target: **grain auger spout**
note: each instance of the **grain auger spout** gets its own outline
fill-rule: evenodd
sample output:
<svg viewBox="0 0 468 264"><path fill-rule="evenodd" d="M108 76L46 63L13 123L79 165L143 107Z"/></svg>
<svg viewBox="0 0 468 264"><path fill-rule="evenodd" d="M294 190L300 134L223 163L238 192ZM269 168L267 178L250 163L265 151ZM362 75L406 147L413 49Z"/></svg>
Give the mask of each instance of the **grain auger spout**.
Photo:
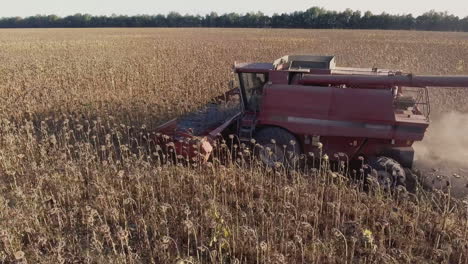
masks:
<svg viewBox="0 0 468 264"><path fill-rule="evenodd" d="M421 75L421 76L409 74L401 75L341 75L309 74L305 74L299 82L300 84L307 85L345 85L351 87L371 87L394 86L417 87L463 87L468 88L468 76L439 76Z"/></svg>

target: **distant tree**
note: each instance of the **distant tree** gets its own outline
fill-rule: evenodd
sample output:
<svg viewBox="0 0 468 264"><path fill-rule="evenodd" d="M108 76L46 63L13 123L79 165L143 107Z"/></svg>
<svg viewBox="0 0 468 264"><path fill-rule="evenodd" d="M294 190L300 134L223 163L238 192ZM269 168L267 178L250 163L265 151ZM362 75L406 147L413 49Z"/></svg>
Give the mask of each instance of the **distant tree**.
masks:
<svg viewBox="0 0 468 264"><path fill-rule="evenodd" d="M468 32L468 16L466 17L460 21L460 30L463 31Z"/></svg>
<svg viewBox="0 0 468 264"><path fill-rule="evenodd" d="M416 25L417 29L428 30L435 30L439 31L446 30L461 30L460 21L458 17L451 15L446 12L437 12L434 10L430 10L432 11L427 12L420 16L416 20Z"/></svg>
<svg viewBox="0 0 468 264"><path fill-rule="evenodd" d="M397 28L395 29L407 29L407 30L416 28L415 27L416 21L414 17L410 14L403 16L398 16L397 19L397 24L396 22Z"/></svg>
<svg viewBox="0 0 468 264"><path fill-rule="evenodd" d="M230 14L225 14L219 17L218 20L217 27L240 27L240 15L236 13L228 13Z"/></svg>
<svg viewBox="0 0 468 264"><path fill-rule="evenodd" d="M310 28L312 28L317 27L318 23L318 19L319 17L327 12L325 9L317 7L313 7L308 9L302 14L302 19L303 27Z"/></svg>
<svg viewBox="0 0 468 264"><path fill-rule="evenodd" d="M215 12L211 12L211 13L205 16L205 21L204 26L209 27L218 27L218 23L219 17L217 13Z"/></svg>
<svg viewBox="0 0 468 264"><path fill-rule="evenodd" d="M336 14L336 27L339 28L353 28L350 26L350 22L353 15L353 11L349 8L344 11Z"/></svg>
<svg viewBox="0 0 468 264"><path fill-rule="evenodd" d="M178 27L182 26L182 15L181 15L177 12L171 12L167 15L166 19L167 21L167 25L170 27Z"/></svg>
<svg viewBox="0 0 468 264"><path fill-rule="evenodd" d="M24 18L18 17L0 18L0 28L37 27L251 27L262 28L266 27L281 28L338 28L361 29L404 29L460 31L468 32L468 17L462 18L443 12L429 11L415 18L411 14L403 15L391 15L385 12L376 16L369 11L362 15L360 11L355 11L348 9L341 12L331 11L318 7L312 7L304 11L297 11L290 13L275 14L268 16L261 12L250 12L243 15L236 13L230 13L219 15L215 12L203 16L186 14L182 15L176 12L170 12L169 14L126 16L113 14L109 16L96 16L78 13L70 16L60 17L53 15L37 15Z"/></svg>
<svg viewBox="0 0 468 264"><path fill-rule="evenodd" d="M366 29L373 28L372 22L373 18L373 14L370 11L366 11L361 19L360 28Z"/></svg>
<svg viewBox="0 0 468 264"><path fill-rule="evenodd" d="M360 11L354 11L351 16L349 20L348 27L354 29L360 28L361 26L361 18L362 16Z"/></svg>

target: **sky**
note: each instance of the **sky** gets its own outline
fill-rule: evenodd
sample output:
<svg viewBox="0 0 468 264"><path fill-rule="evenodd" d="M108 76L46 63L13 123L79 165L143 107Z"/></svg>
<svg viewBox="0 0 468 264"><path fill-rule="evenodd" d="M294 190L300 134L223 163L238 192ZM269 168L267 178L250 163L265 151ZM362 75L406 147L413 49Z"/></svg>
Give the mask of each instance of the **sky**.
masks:
<svg viewBox="0 0 468 264"><path fill-rule="evenodd" d="M166 14L172 10L184 14L198 14L203 15L213 11L220 14L230 12L244 13L252 11L261 11L268 15L275 13L287 13L295 11L302 11L313 6L318 6L329 10L342 11L347 8L364 11L369 10L374 13L378 14L385 12L392 14L408 14L419 15L432 9L439 11L447 11L462 18L468 16L468 0L387 0L315 0L185 0L113 0L0 0L0 17L6 17L56 14L62 16L78 13L88 13L94 15L102 15L121 14L126 15L149 14Z"/></svg>

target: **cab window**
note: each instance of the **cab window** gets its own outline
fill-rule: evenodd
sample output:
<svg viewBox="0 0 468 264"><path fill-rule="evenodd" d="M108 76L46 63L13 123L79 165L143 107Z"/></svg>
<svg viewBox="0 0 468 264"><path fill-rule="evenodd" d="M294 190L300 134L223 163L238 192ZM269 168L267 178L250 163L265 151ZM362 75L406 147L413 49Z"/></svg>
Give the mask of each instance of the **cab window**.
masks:
<svg viewBox="0 0 468 264"><path fill-rule="evenodd" d="M263 73L240 73L240 79L245 99L246 109L252 111L258 111L260 106L262 94L263 94L263 87L267 81L267 75Z"/></svg>

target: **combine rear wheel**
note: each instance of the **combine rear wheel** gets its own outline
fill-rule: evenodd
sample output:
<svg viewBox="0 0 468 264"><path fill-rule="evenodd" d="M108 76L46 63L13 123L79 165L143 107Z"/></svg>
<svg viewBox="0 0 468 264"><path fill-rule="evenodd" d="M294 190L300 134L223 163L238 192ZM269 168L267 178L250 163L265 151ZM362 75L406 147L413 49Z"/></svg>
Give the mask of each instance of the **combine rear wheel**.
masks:
<svg viewBox="0 0 468 264"><path fill-rule="evenodd" d="M405 187L406 182L406 174L404 168L396 161L388 157L381 156L371 160L369 164L372 168L371 177L375 178L379 184L384 190L389 191L394 189L399 186Z"/></svg>
<svg viewBox="0 0 468 264"><path fill-rule="evenodd" d="M286 166L293 166L298 160L300 153L300 147L297 140L294 135L285 130L281 128L275 127L268 127L260 130L254 137L257 143L261 145L261 147L256 147L256 155L262 162L265 166L273 167L280 163Z"/></svg>

